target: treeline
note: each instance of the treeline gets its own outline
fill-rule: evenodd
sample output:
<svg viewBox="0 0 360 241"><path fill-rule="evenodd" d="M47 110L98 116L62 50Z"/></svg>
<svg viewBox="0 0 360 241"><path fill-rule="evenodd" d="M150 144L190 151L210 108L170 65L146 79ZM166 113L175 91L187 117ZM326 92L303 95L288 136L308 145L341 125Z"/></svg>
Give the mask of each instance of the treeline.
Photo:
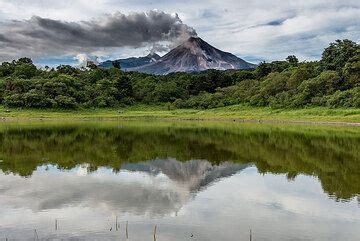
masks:
<svg viewBox="0 0 360 241"><path fill-rule="evenodd" d="M212 70L200 73L176 73L165 76L158 76L132 72L122 72L116 64L113 68L107 69L99 68L93 65L81 69L63 65L53 68L38 69L29 58L23 58L10 62L3 62L0 67L0 103L8 107L43 108L114 107L139 103L154 104L165 104L170 108L212 108L238 104L245 104L253 106L270 106L274 108L299 108L307 106L350 107L360 107L360 45L349 40L338 40L325 48L320 61L312 62L299 62L296 56L290 56L284 61L276 61L269 63L261 62L255 70L221 71Z"/></svg>

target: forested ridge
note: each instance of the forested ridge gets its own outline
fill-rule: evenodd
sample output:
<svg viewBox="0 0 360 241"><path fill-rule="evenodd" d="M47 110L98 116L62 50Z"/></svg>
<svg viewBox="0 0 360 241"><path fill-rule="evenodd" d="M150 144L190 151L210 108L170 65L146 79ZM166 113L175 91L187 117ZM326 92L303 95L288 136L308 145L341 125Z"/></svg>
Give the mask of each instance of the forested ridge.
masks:
<svg viewBox="0 0 360 241"><path fill-rule="evenodd" d="M360 107L360 45L350 40L338 40L329 45L323 52L321 60L312 62L299 62L296 56L289 56L285 61L276 61L269 63L261 62L255 70L218 71L214 70L198 73L176 73L163 76L150 75L134 72L125 72L119 69L119 64L115 62L114 67L109 69L100 68L94 65L81 69L63 65L53 68L46 67L42 69L37 68L29 58L22 58L9 62L3 62L0 67L0 103L6 107L29 108L65 108L116 107L141 103L157 105L167 105L169 109L174 108L199 108L203 109L220 107L238 104L244 104L252 106L269 106L275 108L300 108L308 106L349 107Z"/></svg>

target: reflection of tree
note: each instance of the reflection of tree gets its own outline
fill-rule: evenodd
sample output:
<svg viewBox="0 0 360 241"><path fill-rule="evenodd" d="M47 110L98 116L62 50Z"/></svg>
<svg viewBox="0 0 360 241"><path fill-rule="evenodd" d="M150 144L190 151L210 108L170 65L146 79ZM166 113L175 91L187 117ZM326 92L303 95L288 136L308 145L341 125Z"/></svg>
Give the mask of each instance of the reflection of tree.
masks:
<svg viewBox="0 0 360 241"><path fill-rule="evenodd" d="M0 131L0 157L3 161L0 166L3 171L18 173L25 176L30 175L40 165L48 163L55 164L64 169L72 168L79 164L89 163L89 170L95 170L101 166L111 167L116 171L120 170L125 163L134 163L171 157L184 161L196 159L203 159L215 164L230 161L246 164L254 163L261 173L285 173L291 180L299 174L305 174L317 176L320 180L325 191L337 198L348 199L360 193L360 162L359 155L360 138L357 132L337 132L325 129L300 131L295 129L282 129L271 127L256 128L243 126L200 127L196 126L174 126L170 128L170 124L162 126L129 126L125 124L120 128L117 124L100 127L89 125L74 125L22 128L10 128Z"/></svg>

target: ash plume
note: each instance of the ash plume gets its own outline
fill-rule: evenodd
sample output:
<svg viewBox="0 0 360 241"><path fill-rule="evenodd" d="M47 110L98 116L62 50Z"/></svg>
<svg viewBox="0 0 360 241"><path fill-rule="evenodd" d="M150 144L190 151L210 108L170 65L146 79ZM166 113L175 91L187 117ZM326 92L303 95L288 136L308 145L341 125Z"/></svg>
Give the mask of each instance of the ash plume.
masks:
<svg viewBox="0 0 360 241"><path fill-rule="evenodd" d="M92 53L96 51L111 52L114 48L125 47L130 47L135 48L149 46L159 46L159 43L165 42L169 45L183 41L188 37L197 35L195 30L182 22L177 14L169 14L161 11L153 10L148 12L134 13L126 15L119 12L105 15L101 18L89 21L73 22L67 22L34 16L30 19L22 21L13 21L0 23L0 61L9 60L16 58L25 56L34 57L41 57L63 55L76 55L80 53Z"/></svg>

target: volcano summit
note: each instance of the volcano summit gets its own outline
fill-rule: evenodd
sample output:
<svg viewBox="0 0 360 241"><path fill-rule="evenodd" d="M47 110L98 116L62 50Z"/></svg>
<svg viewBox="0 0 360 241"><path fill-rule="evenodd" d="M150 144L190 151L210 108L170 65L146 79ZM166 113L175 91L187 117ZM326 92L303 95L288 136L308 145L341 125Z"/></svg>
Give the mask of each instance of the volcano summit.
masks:
<svg viewBox="0 0 360 241"><path fill-rule="evenodd" d="M131 68L122 68L125 70L152 74L163 75L175 72L198 72L213 69L219 70L238 69L251 69L256 67L256 65L247 62L230 53L222 51L212 46L200 38L198 37L191 37L185 42L172 50L162 57L151 63Z"/></svg>

